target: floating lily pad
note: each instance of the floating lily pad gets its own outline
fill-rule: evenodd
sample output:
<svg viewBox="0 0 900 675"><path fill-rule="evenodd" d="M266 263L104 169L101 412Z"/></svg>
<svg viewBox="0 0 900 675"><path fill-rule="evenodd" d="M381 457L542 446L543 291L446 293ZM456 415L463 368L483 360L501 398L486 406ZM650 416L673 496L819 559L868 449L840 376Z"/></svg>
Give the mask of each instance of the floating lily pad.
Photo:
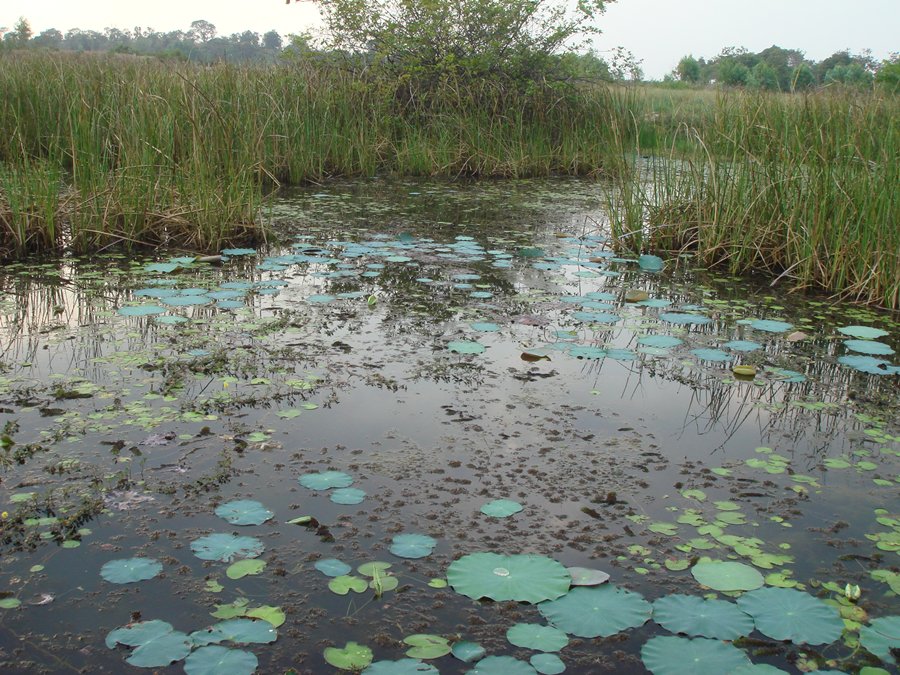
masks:
<svg viewBox="0 0 900 675"><path fill-rule="evenodd" d="M249 618L256 618L267 622L276 628L284 624L286 617L285 612L280 607L264 605L259 607L248 609L244 614Z"/></svg>
<svg viewBox="0 0 900 675"><path fill-rule="evenodd" d="M454 657L464 662L469 663L482 659L486 655L486 650L478 643L465 641L455 643L452 647L451 652Z"/></svg>
<svg viewBox="0 0 900 675"><path fill-rule="evenodd" d="M475 322L470 324L472 329L479 332L496 332L500 330L500 327L496 323L488 322Z"/></svg>
<svg viewBox="0 0 900 675"><path fill-rule="evenodd" d="M523 510L523 506L519 503L511 500L501 499L497 499L482 506L480 510L485 515L498 518L503 518L508 517Z"/></svg>
<svg viewBox="0 0 900 675"><path fill-rule="evenodd" d="M562 631L554 627L535 624L518 623L507 630L506 636L508 641L515 646L547 652L556 652L565 647L569 642L568 636Z"/></svg>
<svg viewBox="0 0 900 675"><path fill-rule="evenodd" d="M474 668L468 671L468 675L535 675L537 672L532 666L527 663L509 656L488 656L477 663Z"/></svg>
<svg viewBox="0 0 900 675"><path fill-rule="evenodd" d="M186 657L190 652L193 644L188 635L182 632L174 630L171 624L158 620L153 620L134 624L111 631L106 638L106 645L113 649L117 643L136 648L126 660L131 665L148 668L163 667Z"/></svg>
<svg viewBox="0 0 900 675"><path fill-rule="evenodd" d="M405 638L403 642L411 647L405 654L411 658L420 659L430 659L439 658L448 654L452 651L448 640L440 636L427 634L415 634Z"/></svg>
<svg viewBox="0 0 900 675"><path fill-rule="evenodd" d="M343 488L348 487L353 483L353 478L349 475L345 473L337 471L326 471L317 473L310 473L299 477L298 482L303 486L309 489L320 491L335 488Z"/></svg>
<svg viewBox="0 0 900 675"><path fill-rule="evenodd" d="M848 326L837 328L838 332L851 337L863 339L877 339L889 335L888 331L876 328L865 326L857 326Z"/></svg>
<svg viewBox="0 0 900 675"><path fill-rule="evenodd" d="M325 559L316 562L314 566L317 570L329 577L336 577L348 574L352 569L349 565L337 559Z"/></svg>
<svg viewBox="0 0 900 675"><path fill-rule="evenodd" d="M573 312L571 317L579 321L588 323L607 324L611 324L617 322L622 318L618 315L606 312L593 312L582 311L578 312Z"/></svg>
<svg viewBox="0 0 900 675"><path fill-rule="evenodd" d="M760 588L764 583L762 575L754 568L742 563L734 562L713 561L697 563L691 570L692 574L698 583L718 591L747 591Z"/></svg>
<svg viewBox="0 0 900 675"><path fill-rule="evenodd" d="M722 600L708 599L686 595L668 595L653 602L653 619L672 633L683 633L693 637L698 636L723 640L733 640L739 637L749 635L754 629L753 619L733 603Z"/></svg>
<svg viewBox="0 0 900 675"><path fill-rule="evenodd" d="M564 662L555 654L544 653L533 655L529 661L536 671L542 675L557 675L564 672L566 668Z"/></svg>
<svg viewBox="0 0 900 675"><path fill-rule="evenodd" d="M362 675L438 675L439 671L433 666L416 659L409 658L393 661L379 661L371 664L369 667L362 671Z"/></svg>
<svg viewBox="0 0 900 675"><path fill-rule="evenodd" d="M651 271L655 272L660 271L664 268L665 264L662 258L658 256L645 254L639 257L638 262L640 268L645 271Z"/></svg>
<svg viewBox="0 0 900 675"><path fill-rule="evenodd" d="M244 618L238 618L217 623L207 629L192 633L190 637L194 645L203 646L229 641L240 644L266 644L274 642L277 638L277 631L269 622Z"/></svg>
<svg viewBox="0 0 900 675"><path fill-rule="evenodd" d="M426 557L431 554L434 548L438 544L436 540L429 536L420 534L404 534L393 537L390 552L394 555L404 558L416 559Z"/></svg>
<svg viewBox="0 0 900 675"><path fill-rule="evenodd" d="M774 640L790 640L796 643L814 644L825 644L833 642L840 637L844 624L837 610L809 594L789 588L762 588L741 596L737 601L740 608L753 617L758 630Z"/></svg>
<svg viewBox="0 0 900 675"><path fill-rule="evenodd" d="M164 313L169 310L163 307L151 305L140 305L136 306L128 306L119 308L117 311L118 315L135 317L140 316L150 316Z"/></svg>
<svg viewBox="0 0 900 675"><path fill-rule="evenodd" d="M191 543L191 549L197 557L206 560L214 560L224 562L231 562L236 558L255 558L262 554L265 548L262 542L257 538L218 533L201 537Z"/></svg>
<svg viewBox="0 0 900 675"><path fill-rule="evenodd" d="M570 634L585 638L606 637L627 629L641 626L650 618L652 607L641 595L609 584L592 587L576 587L559 599L540 604L538 608L542 615L553 625Z"/></svg>
<svg viewBox="0 0 900 675"><path fill-rule="evenodd" d="M459 340L449 342L447 345L448 350L462 354L482 354L485 350L485 346L479 342L473 341Z"/></svg>
<svg viewBox="0 0 900 675"><path fill-rule="evenodd" d="M21 601L17 598L10 597L0 599L0 609L15 609L21 606Z"/></svg>
<svg viewBox="0 0 900 675"><path fill-rule="evenodd" d="M900 616L894 616L880 617L872 620L870 625L862 627L860 631L860 642L865 649L889 664L896 664L896 660L890 651L900 648Z"/></svg>
<svg viewBox="0 0 900 675"><path fill-rule="evenodd" d="M364 579L350 575L342 575L334 578L328 584L329 589L336 594L341 595L347 595L351 590L357 593L363 593L368 589L369 585Z"/></svg>
<svg viewBox="0 0 900 675"><path fill-rule="evenodd" d="M112 583L121 584L132 583L155 578L162 570L162 564L155 560L147 558L136 557L132 558L109 561L102 566L100 574L103 579Z"/></svg>
<svg viewBox="0 0 900 675"><path fill-rule="evenodd" d="M664 335L649 335L639 338L637 342L639 345L667 349L683 344L683 340L672 336Z"/></svg>
<svg viewBox="0 0 900 675"><path fill-rule="evenodd" d="M373 653L369 647L353 642L348 642L344 647L340 649L333 647L326 648L324 652L324 658L331 665L339 669L346 670L360 670L370 665L373 659Z"/></svg>
<svg viewBox="0 0 900 675"><path fill-rule="evenodd" d="M266 562L260 560L250 559L248 560L240 560L233 563L226 569L226 576L230 579L235 580L243 578L247 576L260 574L266 568Z"/></svg>
<svg viewBox="0 0 900 675"><path fill-rule="evenodd" d="M849 349L858 353L877 356L880 355L890 355L895 353L894 349L887 344L871 340L847 340L842 344Z"/></svg>
<svg viewBox="0 0 900 675"><path fill-rule="evenodd" d="M670 636L658 636L647 641L640 651L644 666L655 675L719 675L732 672L736 668L750 663L745 653L732 645L714 639L700 638L693 639Z"/></svg>
<svg viewBox="0 0 900 675"><path fill-rule="evenodd" d="M726 352L718 349L706 348L691 350L691 354L704 361L717 362L723 362L732 360L732 356Z"/></svg>
<svg viewBox="0 0 900 675"><path fill-rule="evenodd" d="M900 366L893 366L887 361L870 356L864 355L846 355L838 358L838 362L862 372L877 375L890 375L900 373Z"/></svg>
<svg viewBox="0 0 900 675"><path fill-rule="evenodd" d="M485 597L498 601L507 600L535 603L558 598L567 592L571 584L571 577L565 567L551 558L528 554L507 556L494 553L481 552L464 556L450 564L447 573L447 580L455 591L476 600Z"/></svg>
<svg viewBox="0 0 900 675"><path fill-rule="evenodd" d="M258 659L253 653L245 650L233 649L215 645L198 648L185 661L184 667L187 675L250 675L258 669Z"/></svg>
<svg viewBox="0 0 900 675"><path fill-rule="evenodd" d="M607 573L599 570L581 567L569 567L568 570L571 575L571 586L595 586L608 582L611 576Z"/></svg>
<svg viewBox="0 0 900 675"><path fill-rule="evenodd" d="M215 514L224 519L231 524L240 526L259 525L273 517L273 512L264 507L260 502L249 500L238 500L219 505L215 510Z"/></svg>
<svg viewBox="0 0 900 675"><path fill-rule="evenodd" d="M355 488L340 488L333 491L329 497L332 502L344 505L355 505L363 502L367 495L363 490Z"/></svg>
<svg viewBox="0 0 900 675"><path fill-rule="evenodd" d="M762 348L761 344L756 342L744 340L733 340L723 344L722 347L733 351L746 352L752 352Z"/></svg>
<svg viewBox="0 0 900 675"><path fill-rule="evenodd" d="M785 332L793 328L792 324L786 322L774 320L754 320L748 325L752 328L760 331L778 333Z"/></svg>

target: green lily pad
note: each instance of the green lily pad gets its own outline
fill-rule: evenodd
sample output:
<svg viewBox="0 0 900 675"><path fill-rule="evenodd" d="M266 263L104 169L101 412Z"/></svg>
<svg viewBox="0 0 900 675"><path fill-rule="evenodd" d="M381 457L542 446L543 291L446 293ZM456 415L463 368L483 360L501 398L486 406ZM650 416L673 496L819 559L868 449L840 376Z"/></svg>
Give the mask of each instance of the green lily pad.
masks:
<svg viewBox="0 0 900 675"><path fill-rule="evenodd" d="M329 583L328 586L331 591L339 595L347 595L351 590L357 593L364 593L368 588L368 582L358 577L347 575L342 575L332 579Z"/></svg>
<svg viewBox="0 0 900 675"><path fill-rule="evenodd" d="M647 641L641 649L641 656L645 667L655 675L719 675L732 672L736 668L750 664L749 660L744 652L734 646L717 640L704 638L685 638L670 636L658 636Z"/></svg>
<svg viewBox="0 0 900 675"><path fill-rule="evenodd" d="M853 351L864 354L876 356L883 355L891 355L895 353L894 349L887 344L871 340L845 340L844 346Z"/></svg>
<svg viewBox="0 0 900 675"><path fill-rule="evenodd" d="M414 634L405 638L403 642L411 647L406 651L406 655L411 658L420 659L430 659L439 658L448 654L452 651L448 640L440 636L427 634Z"/></svg>
<svg viewBox="0 0 900 675"><path fill-rule="evenodd" d="M314 566L317 570L329 577L336 577L348 574L352 569L348 564L336 559L325 559L316 562Z"/></svg>
<svg viewBox="0 0 900 675"><path fill-rule="evenodd" d="M537 671L532 666L527 663L509 656L488 656L477 663L474 668L468 671L468 675L536 675Z"/></svg>
<svg viewBox="0 0 900 675"><path fill-rule="evenodd" d="M215 509L215 514L224 519L231 524L243 526L261 524L273 517L273 512L264 507L260 502L249 500L239 500L226 503L219 506Z"/></svg>
<svg viewBox="0 0 900 675"><path fill-rule="evenodd" d="M242 644L266 644L274 642L277 638L277 630L269 623L265 621L242 618L238 618L217 623L209 628L192 633L190 637L194 645L201 646L216 644L227 641Z"/></svg>
<svg viewBox="0 0 900 675"><path fill-rule="evenodd" d="M108 634L105 640L107 647L112 648L119 644L136 648L126 660L131 665L150 668L167 666L186 657L190 652L193 644L187 634L174 630L171 624L158 620L140 622L121 628L115 629Z"/></svg>
<svg viewBox="0 0 900 675"><path fill-rule="evenodd" d="M109 561L102 566L100 574L103 579L112 583L121 584L132 583L155 578L162 570L162 564L153 559L136 557L132 558Z"/></svg>
<svg viewBox="0 0 900 675"><path fill-rule="evenodd" d="M581 567L569 567L568 570L571 575L571 586L595 586L609 581L610 577L608 573L598 570Z"/></svg>
<svg viewBox="0 0 900 675"><path fill-rule="evenodd" d="M371 649L364 645L361 645L355 642L348 642L344 647L340 649L333 647L326 648L324 652L324 658L331 665L339 669L346 670L360 670L370 665L373 659L373 654Z"/></svg>
<svg viewBox="0 0 900 675"><path fill-rule="evenodd" d="M691 570L692 576L701 584L718 591L747 591L759 588L765 583L761 574L754 568L739 562L710 561L697 563Z"/></svg>
<svg viewBox="0 0 900 675"><path fill-rule="evenodd" d="M230 675L251 675L258 669L258 659L253 653L245 650L233 649L215 645L198 648L185 661L184 667L187 675L222 675L226 673Z"/></svg>
<svg viewBox="0 0 900 675"><path fill-rule="evenodd" d="M841 334L856 338L865 339L877 339L889 335L888 331L876 328L865 326L845 326L837 329Z"/></svg>
<svg viewBox="0 0 900 675"><path fill-rule="evenodd" d="M752 320L749 327L766 332L781 333L789 330L794 326L791 324L786 322L774 320Z"/></svg>
<svg viewBox="0 0 900 675"><path fill-rule="evenodd" d="M540 613L553 625L570 634L585 638L606 637L627 629L641 626L650 618L652 607L640 594L607 584L602 586L588 587L576 587L559 599L543 603L538 606Z"/></svg>
<svg viewBox="0 0 900 675"><path fill-rule="evenodd" d="M212 560L224 562L230 562L239 557L248 558L255 558L262 554L266 547L257 538L218 533L205 536L191 542L191 549L198 558L205 560Z"/></svg>
<svg viewBox="0 0 900 675"><path fill-rule="evenodd" d="M362 489L352 488L340 488L332 491L329 498L332 502L343 505L355 505L363 502L367 495Z"/></svg>
<svg viewBox="0 0 900 675"><path fill-rule="evenodd" d="M362 671L362 675L439 675L439 671L434 666L422 662L416 659L407 658L394 661L379 661L371 664L369 667Z"/></svg>
<svg viewBox="0 0 900 675"><path fill-rule="evenodd" d="M0 609L15 609L21 606L21 601L17 598L11 597L0 599Z"/></svg>
<svg viewBox="0 0 900 675"><path fill-rule="evenodd" d="M477 341L472 341L460 340L458 341L452 341L447 344L447 349L453 352L463 354L482 354L485 350L485 346Z"/></svg>
<svg viewBox="0 0 900 675"><path fill-rule="evenodd" d="M508 517L523 510L523 506L519 503L511 500L503 499L498 499L485 504L480 509L481 513L491 517L502 518Z"/></svg>
<svg viewBox="0 0 900 675"><path fill-rule="evenodd" d="M436 540L429 536L420 534L404 534L393 537L390 552L394 555L404 558L415 559L426 557L431 554L434 548L438 544Z"/></svg>
<svg viewBox="0 0 900 675"><path fill-rule="evenodd" d="M358 566L357 572L363 576L374 577L379 573L384 572L392 567L391 563L380 561L372 561Z"/></svg>
<svg viewBox="0 0 900 675"><path fill-rule="evenodd" d="M284 624L286 617L284 610L280 607L264 605L256 608L248 609L245 614L248 618L256 618L267 622L276 628Z"/></svg>
<svg viewBox="0 0 900 675"><path fill-rule="evenodd" d="M226 576L230 579L235 580L243 578L247 576L260 574L266 567L266 561L251 559L246 559L233 562L226 570Z"/></svg>
<svg viewBox="0 0 900 675"><path fill-rule="evenodd" d="M310 473L299 477L298 481L302 486L312 490L321 491L333 488L343 488L348 487L353 483L353 478L349 475L345 473L337 471L326 471L317 473Z"/></svg>
<svg viewBox="0 0 900 675"><path fill-rule="evenodd" d="M132 317L145 316L151 316L166 313L167 309L163 307L150 305L140 305L136 306L128 306L119 308L117 312L119 315Z"/></svg>
<svg viewBox="0 0 900 675"><path fill-rule="evenodd" d="M542 675L557 675L564 672L566 668L564 662L555 654L544 653L534 655L530 658L529 662L536 671Z"/></svg>
<svg viewBox="0 0 900 675"><path fill-rule="evenodd" d="M454 644L451 650L451 654L457 659L467 663L478 661L485 656L486 650L480 644L467 641L463 641Z"/></svg>
<svg viewBox="0 0 900 675"><path fill-rule="evenodd" d="M518 623L507 630L506 636L508 641L515 646L547 652L556 652L568 645L569 639L565 632L553 627L535 624Z"/></svg>
<svg viewBox="0 0 900 675"><path fill-rule="evenodd" d="M895 616L880 617L872 620L869 626L864 626L860 631L860 642L865 649L889 664L897 664L891 652L892 649L900 648L900 616Z"/></svg>
<svg viewBox="0 0 900 675"><path fill-rule="evenodd" d="M498 601L507 600L535 603L558 598L567 592L571 584L571 576L565 567L551 558L528 554L507 556L494 553L481 552L464 556L450 564L447 573L447 580L455 591L476 600L485 597Z"/></svg>
<svg viewBox="0 0 900 675"><path fill-rule="evenodd" d="M753 619L733 603L722 600L704 599L696 596L682 595L668 595L653 602L653 619L672 633L683 633L693 637L698 636L723 640L733 640L739 637L749 635L754 629Z"/></svg>
<svg viewBox="0 0 900 675"><path fill-rule="evenodd" d="M762 588L746 594L738 599L737 604L743 611L752 616L759 631L775 640L790 640L794 642L814 645L831 643L839 638L844 627L841 617L836 610L815 597L797 590L785 588Z"/></svg>

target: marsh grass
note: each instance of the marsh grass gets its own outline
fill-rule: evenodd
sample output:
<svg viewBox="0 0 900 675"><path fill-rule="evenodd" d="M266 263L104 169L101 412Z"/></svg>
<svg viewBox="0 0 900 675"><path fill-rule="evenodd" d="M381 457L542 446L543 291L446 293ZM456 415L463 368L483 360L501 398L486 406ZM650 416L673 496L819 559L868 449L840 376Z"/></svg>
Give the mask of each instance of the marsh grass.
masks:
<svg viewBox="0 0 900 675"><path fill-rule="evenodd" d="M703 262L736 273L762 272L777 283L829 291L845 297L894 309L900 308L900 214L897 191L900 180L899 101L892 96L825 92L806 96L720 94L706 113L684 116L694 123L658 126L652 156L637 160L645 151L636 140L647 137L646 131L621 136L620 153L631 161L631 173L621 183L611 227L620 246L634 250L648 249L695 252Z"/></svg>
<svg viewBox="0 0 900 675"><path fill-rule="evenodd" d="M368 74L354 74L334 64L306 63L273 67L190 66L134 57L11 53L0 56L0 165L10 178L2 184L0 249L17 255L61 248L86 253L109 246L166 245L211 251L235 240L245 241L262 235L259 207L266 193L282 183L317 182L332 176L369 176L379 173L425 176L476 176L509 177L601 173L610 148L608 117L619 113L606 89L536 87L528 92L488 81L463 86L452 80L419 92L413 85Z"/></svg>

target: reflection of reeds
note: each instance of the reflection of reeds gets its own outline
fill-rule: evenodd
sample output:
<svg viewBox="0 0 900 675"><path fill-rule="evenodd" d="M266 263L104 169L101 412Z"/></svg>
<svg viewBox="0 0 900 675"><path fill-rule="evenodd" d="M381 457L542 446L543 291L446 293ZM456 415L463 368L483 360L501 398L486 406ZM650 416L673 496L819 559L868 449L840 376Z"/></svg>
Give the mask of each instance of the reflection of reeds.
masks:
<svg viewBox="0 0 900 675"><path fill-rule="evenodd" d="M4 167L0 187L0 251L21 253L62 248L86 253L116 243L130 246L165 244L211 250L230 240L251 238L259 232L258 209L264 190L281 182L296 184L336 175L370 176L379 171L409 175L525 176L555 173L582 174L602 170L611 145L608 136L614 100L604 88L565 89L537 86L527 93L492 81L461 86L452 81L419 93L413 86L366 73L354 74L330 64L306 63L270 68L176 65L134 58L15 53L0 56L0 167Z"/></svg>
<svg viewBox="0 0 900 675"><path fill-rule="evenodd" d="M817 287L855 299L900 308L900 210L896 187L900 182L900 99L877 93L859 94L825 92L803 96L726 93L709 103L706 115L691 110L688 124L674 125L670 118L638 121L638 133L616 135L623 158L641 152L632 139L652 137L657 158L636 167L622 183L612 228L621 245L637 250L644 248L696 252L705 263L719 265L734 273L761 271L778 280L789 280L796 288ZM638 112L654 101L632 96L631 104ZM646 133L646 126L657 126L653 134Z"/></svg>

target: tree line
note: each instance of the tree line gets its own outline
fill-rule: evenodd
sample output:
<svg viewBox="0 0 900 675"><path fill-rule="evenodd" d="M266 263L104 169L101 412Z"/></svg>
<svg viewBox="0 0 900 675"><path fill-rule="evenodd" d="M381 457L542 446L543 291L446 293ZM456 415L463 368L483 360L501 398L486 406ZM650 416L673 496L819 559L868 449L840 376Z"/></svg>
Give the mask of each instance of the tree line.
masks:
<svg viewBox="0 0 900 675"><path fill-rule="evenodd" d="M858 87L870 87L875 82L883 83L896 90L900 84L900 54L893 54L891 58L879 62L867 51L857 54L843 49L818 62L806 59L803 52L797 49L787 49L774 45L756 53L741 48L727 47L716 56L708 60L687 55L681 58L673 72L665 79L699 85L716 83L728 86L787 92L808 90L818 86L839 85Z"/></svg>

